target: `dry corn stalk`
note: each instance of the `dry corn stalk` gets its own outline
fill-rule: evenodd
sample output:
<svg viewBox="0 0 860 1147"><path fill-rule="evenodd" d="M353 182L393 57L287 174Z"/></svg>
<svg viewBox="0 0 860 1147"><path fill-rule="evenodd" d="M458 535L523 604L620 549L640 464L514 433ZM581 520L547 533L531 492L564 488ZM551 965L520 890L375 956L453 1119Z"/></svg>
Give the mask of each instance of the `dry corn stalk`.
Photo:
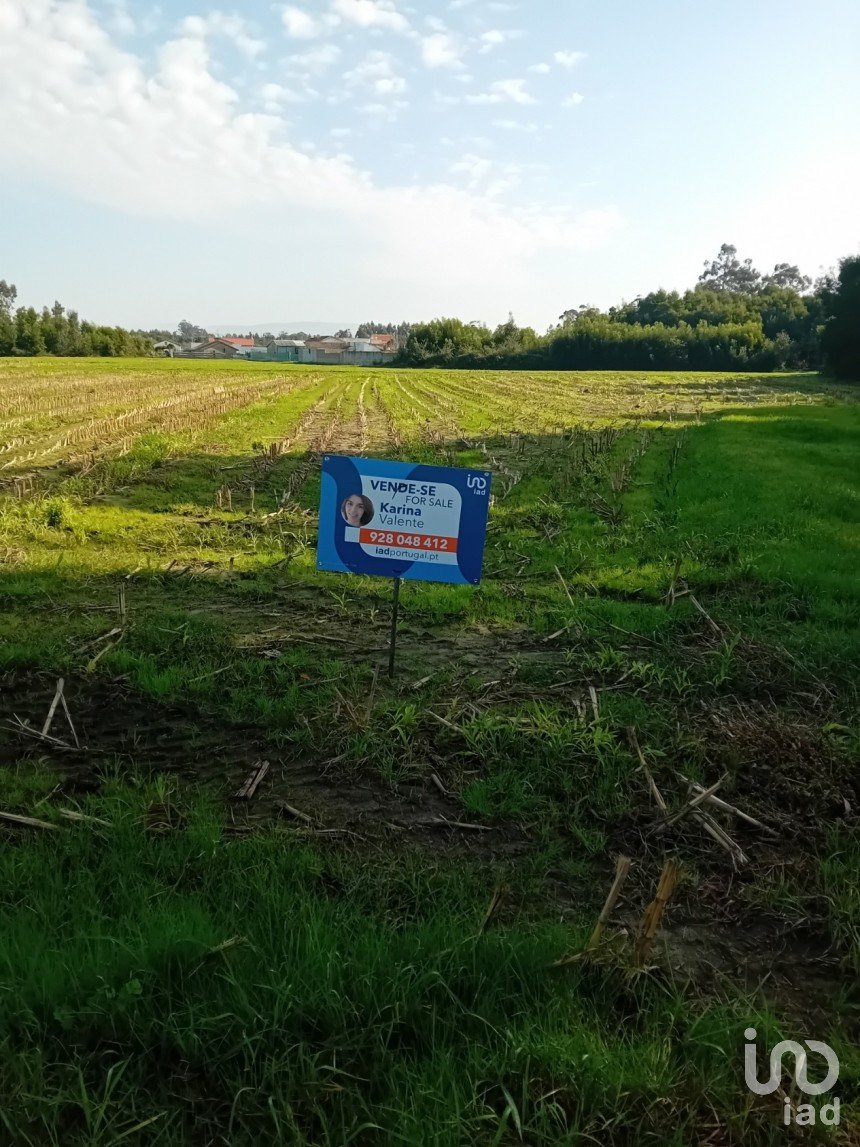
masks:
<svg viewBox="0 0 860 1147"><path fill-rule="evenodd" d="M674 857L666 861L662 870L654 898L643 914L636 943L636 959L639 966L644 965L649 958L656 935L659 930L666 907L675 889L680 871L680 861Z"/></svg>

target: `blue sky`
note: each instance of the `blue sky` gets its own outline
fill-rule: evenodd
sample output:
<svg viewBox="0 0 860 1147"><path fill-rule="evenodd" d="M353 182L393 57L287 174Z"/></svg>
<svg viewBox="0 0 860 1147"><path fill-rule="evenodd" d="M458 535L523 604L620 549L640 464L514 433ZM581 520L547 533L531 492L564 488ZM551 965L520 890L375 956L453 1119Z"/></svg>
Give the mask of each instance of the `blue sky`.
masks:
<svg viewBox="0 0 860 1147"><path fill-rule="evenodd" d="M207 5L188 0L0 0L0 275L17 283L21 300L36 305L59 299L97 322L173 327L182 318L213 325L300 321L418 320L448 313L496 324L509 313L543 331L565 308L587 302L604 306L658 287L685 288L724 241L767 270L777 261L797 262L811 276L860 247L860 6L853 0L726 0L713 6L670 0L641 3L588 0L305 0Z"/></svg>

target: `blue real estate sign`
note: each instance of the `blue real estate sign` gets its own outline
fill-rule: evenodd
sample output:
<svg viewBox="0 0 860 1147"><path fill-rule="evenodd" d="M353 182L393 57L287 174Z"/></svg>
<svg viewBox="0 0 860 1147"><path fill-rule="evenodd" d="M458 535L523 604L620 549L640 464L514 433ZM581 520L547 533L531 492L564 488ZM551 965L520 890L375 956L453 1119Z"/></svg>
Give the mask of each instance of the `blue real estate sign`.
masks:
<svg viewBox="0 0 860 1147"><path fill-rule="evenodd" d="M453 468L331 455L323 456L317 569L458 584L476 584L480 582L492 475L488 471Z"/></svg>

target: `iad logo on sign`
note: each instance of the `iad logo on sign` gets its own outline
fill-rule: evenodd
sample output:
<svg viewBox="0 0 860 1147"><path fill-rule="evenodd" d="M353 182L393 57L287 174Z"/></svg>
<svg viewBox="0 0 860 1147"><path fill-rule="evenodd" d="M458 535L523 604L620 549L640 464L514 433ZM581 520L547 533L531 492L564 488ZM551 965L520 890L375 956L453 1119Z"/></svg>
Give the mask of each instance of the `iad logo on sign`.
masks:
<svg viewBox="0 0 860 1147"><path fill-rule="evenodd" d="M317 561L317 569L461 584L476 584L480 581L486 532L491 476L490 472L332 455L323 457Z"/></svg>
<svg viewBox="0 0 860 1147"><path fill-rule="evenodd" d="M786 1052L794 1057L794 1072L797 1085L805 1095L820 1095L832 1089L838 1080L839 1062L834 1050L824 1042L810 1039L805 1041L810 1051L821 1054L827 1063L827 1073L820 1082L810 1082L807 1073L807 1052L801 1044L793 1040L782 1040L770 1052L770 1076L764 1083L758 1081L756 1038L756 1029L749 1028L745 1030L744 1072L746 1084L751 1091L761 1096L773 1093L780 1085L783 1073L782 1060ZM822 1106L818 1114L822 1125L837 1126L840 1120L840 1100L835 1096L832 1102ZM816 1112L813 1104L801 1103L796 1106L795 1123L800 1126L816 1124ZM789 1096L784 1097L784 1124L791 1125L792 1105Z"/></svg>

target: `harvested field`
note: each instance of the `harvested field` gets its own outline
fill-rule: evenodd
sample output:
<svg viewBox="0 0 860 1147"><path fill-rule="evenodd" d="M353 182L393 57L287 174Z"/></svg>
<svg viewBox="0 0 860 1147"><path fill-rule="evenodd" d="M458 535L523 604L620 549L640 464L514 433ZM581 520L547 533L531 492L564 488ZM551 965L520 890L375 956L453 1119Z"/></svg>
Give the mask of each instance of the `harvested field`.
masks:
<svg viewBox="0 0 860 1147"><path fill-rule="evenodd" d="M856 1133L860 873L857 678L858 407L851 391L813 375L550 374L298 368L265 363L35 360L0 362L0 811L54 828L0 819L0 1051L0 1141L40 1144L477 1143L777 1143L784 1134L780 1095L756 1098L743 1085L743 1030L756 1026L764 1048L785 1037L826 1039L840 1055L843 1142ZM383 580L315 572L319 456L326 451L489 468L495 477L482 585L404 584L396 679L385 675L391 587ZM678 883L645 967L637 966L633 939L666 860L680 862ZM553 966L586 946L622 854L633 863L596 955ZM60 676L72 726L59 706L40 737ZM266 760L252 797L234 795Z"/></svg>

